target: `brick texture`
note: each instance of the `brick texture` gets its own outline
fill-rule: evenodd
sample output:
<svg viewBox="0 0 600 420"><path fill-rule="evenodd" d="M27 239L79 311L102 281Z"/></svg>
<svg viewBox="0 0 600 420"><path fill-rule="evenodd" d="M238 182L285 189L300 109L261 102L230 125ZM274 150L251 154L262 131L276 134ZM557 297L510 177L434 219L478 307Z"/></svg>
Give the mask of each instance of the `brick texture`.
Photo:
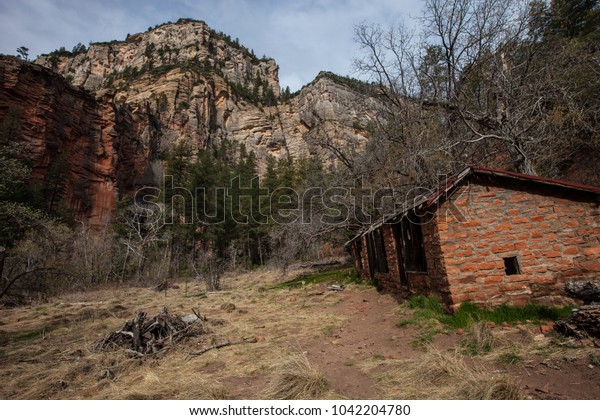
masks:
<svg viewBox="0 0 600 420"><path fill-rule="evenodd" d="M414 294L438 295L451 309L456 309L462 302L471 301L481 306L494 306L504 303L518 305L533 303L552 305L572 303L564 294L564 283L570 279L600 278L600 219L597 198L575 191L507 181L479 181L463 184L435 210L434 220L422 226L428 273L406 273L404 285L400 280L400 265L398 261L398 241L394 236L391 225L382 225L389 273L374 273L375 277L383 287L391 292L405 295ZM361 256L362 268L359 272L364 279L369 277L366 244L363 240ZM505 270L505 259L516 258L520 272L508 275ZM359 258L356 252L355 264Z"/></svg>

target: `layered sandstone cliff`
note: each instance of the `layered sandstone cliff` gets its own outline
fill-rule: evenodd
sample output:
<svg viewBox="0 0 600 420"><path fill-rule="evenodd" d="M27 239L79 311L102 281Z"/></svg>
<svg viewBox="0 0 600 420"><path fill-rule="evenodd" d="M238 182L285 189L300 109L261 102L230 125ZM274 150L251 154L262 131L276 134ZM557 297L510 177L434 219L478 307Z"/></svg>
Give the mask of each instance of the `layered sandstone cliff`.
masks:
<svg viewBox="0 0 600 420"><path fill-rule="evenodd" d="M277 93L279 92L278 67L273 59L259 59L241 45L224 34L219 34L209 28L204 22L188 19L181 19L177 22L160 25L144 33L129 35L125 41L117 41L94 43L86 51L73 55L60 55L58 60L51 60L52 55L42 56L36 61L70 78L74 85L83 87L93 92L107 86L107 81L118 79L126 73L160 71L161 68L189 63L192 68L213 69L233 83L249 83L252 87L259 76Z"/></svg>
<svg viewBox="0 0 600 420"><path fill-rule="evenodd" d="M326 161L333 157L330 145L349 146L353 148L364 141L369 118L365 110L373 99L335 81L324 72L286 103L272 99L279 96L278 66L273 59L259 59L237 42L213 31L203 22L183 19L177 22L161 25L145 33L128 36L127 41L94 44L86 51L74 55L42 56L36 62L54 69L73 84L94 92L98 96L113 96L116 103L129 105L134 113L144 111L150 114L158 132L155 146L163 153L179 142L186 142L196 151L205 148L207 144L225 138L245 144L248 149L255 151L261 162L268 153L280 157L289 154L295 157L322 152ZM148 143L149 139L141 132L141 142Z"/></svg>
<svg viewBox="0 0 600 420"><path fill-rule="evenodd" d="M120 196L133 193L137 184L148 168L148 152L143 146L135 141L135 127L139 124L126 108L116 105L108 99L97 99L87 91L69 85L62 77L43 67L14 58L0 57L0 121L4 121L9 113L16 117L18 126L13 141L17 142L24 152L23 157L32 167L32 176L40 185L44 184L49 168L62 155L66 160L65 205L75 211L76 218L89 221L96 226L107 222Z"/></svg>
<svg viewBox="0 0 600 420"><path fill-rule="evenodd" d="M30 146L34 177L42 179L58 156L65 155L68 160L67 205L76 210L79 217L100 224L107 220L118 199L131 194L140 186L160 183L165 158L175 145L184 142L196 152L225 138L244 145L256 153L260 170L269 154L276 157L318 155L331 164L343 163L347 151L357 151L364 145L372 116L366 112L377 102L371 95L356 90L342 78L326 73L319 74L316 79L287 101L279 100L278 66L273 59L259 59L247 49L223 34L217 34L201 21L181 20L175 23L161 25L145 33L128 36L125 41L93 44L86 50L78 53L55 53L39 57L34 64L7 57L1 57L0 102L0 121L11 107L18 107L23 125L22 139Z"/></svg>

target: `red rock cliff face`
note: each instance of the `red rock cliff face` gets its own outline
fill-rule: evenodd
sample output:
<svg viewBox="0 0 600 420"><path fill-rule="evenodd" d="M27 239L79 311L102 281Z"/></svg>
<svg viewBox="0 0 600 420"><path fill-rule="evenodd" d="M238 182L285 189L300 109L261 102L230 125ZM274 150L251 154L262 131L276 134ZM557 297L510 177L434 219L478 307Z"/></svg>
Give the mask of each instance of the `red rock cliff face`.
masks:
<svg viewBox="0 0 600 420"><path fill-rule="evenodd" d="M75 54L51 54L38 57L35 64L0 56L0 119L11 107L19 109L23 142L30 146L34 177L42 180L58 157L65 156L69 164L66 205L76 210L78 218L99 226L108 220L119 196L130 195L140 186L159 183L165 165L164 158L177 144L187 144L194 154L225 139L244 146L256 154L259 173L265 169L267 156L300 158L318 154L325 162L339 164L337 150L349 155L361 149L367 141L369 123L375 116L370 114L374 99L339 82L329 74L323 73L287 102L263 101L268 92L279 97L278 67L274 59L260 59L236 41L213 31L202 22L183 19L175 23L160 25L145 33L129 36L126 40L92 44L88 50Z"/></svg>
<svg viewBox="0 0 600 420"><path fill-rule="evenodd" d="M117 103L127 105L134 113L143 112L152 121L155 131L141 130L138 137L152 152L153 167L159 168L161 159L176 145L185 143L196 154L210 144L217 144L225 138L255 152L260 172L265 169L267 156L300 158L318 154L325 162L340 163L334 150L343 150L344 154L350 154L363 147L369 134L366 129L375 117L376 99L340 83L341 78L324 72L287 102L261 101L269 90L276 98L280 92L277 63L273 59L256 57L253 53L228 37L211 30L204 22L181 18L177 23L162 24L144 33L128 36L126 40L91 44L87 50L74 54L50 54L37 57L36 62L62 75L73 84L97 95L111 94Z"/></svg>
<svg viewBox="0 0 600 420"><path fill-rule="evenodd" d="M15 111L19 121L18 137L27 152L26 158L31 165L33 178L43 182L51 165L62 155L67 160L65 205L76 212L77 219L89 221L91 225L99 227L108 222L120 196L133 193L139 180L148 168L148 153L144 146L135 141L141 117L133 116L127 107L115 105L110 97L97 98L82 89L73 87L60 76L43 67L14 58L0 56L0 121L4 121L9 110Z"/></svg>

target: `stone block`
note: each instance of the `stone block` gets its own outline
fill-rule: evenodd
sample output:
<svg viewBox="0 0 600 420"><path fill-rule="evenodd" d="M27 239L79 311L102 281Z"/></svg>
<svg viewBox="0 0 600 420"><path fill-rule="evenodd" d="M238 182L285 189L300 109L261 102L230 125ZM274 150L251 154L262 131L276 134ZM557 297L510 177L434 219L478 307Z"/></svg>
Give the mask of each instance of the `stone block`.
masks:
<svg viewBox="0 0 600 420"><path fill-rule="evenodd" d="M493 253L502 253L512 251L516 248L515 247L514 243L510 242L509 243L499 244L492 244L490 248Z"/></svg>
<svg viewBox="0 0 600 420"><path fill-rule="evenodd" d="M583 254L587 256L600 256L600 247L591 247L593 248L588 248L583 250Z"/></svg>
<svg viewBox="0 0 600 420"><path fill-rule="evenodd" d="M580 253L579 248L575 247L572 246L572 247L565 248L563 251L563 255L576 255Z"/></svg>

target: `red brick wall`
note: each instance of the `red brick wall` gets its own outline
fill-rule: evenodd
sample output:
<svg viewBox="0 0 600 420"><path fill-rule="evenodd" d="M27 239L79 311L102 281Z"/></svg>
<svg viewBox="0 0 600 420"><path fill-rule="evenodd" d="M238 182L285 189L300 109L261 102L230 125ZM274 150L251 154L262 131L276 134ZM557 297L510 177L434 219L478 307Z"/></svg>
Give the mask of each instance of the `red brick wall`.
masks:
<svg viewBox="0 0 600 420"><path fill-rule="evenodd" d="M440 248L443 252L443 266L447 275L452 308L467 300L487 306L505 303L520 305L529 302L547 304L561 304L571 301L563 295L565 280L573 278L600 277L600 210L589 194L585 200L576 201L586 194L562 191L549 187L514 185L495 182L488 185L470 184L461 186L448 202L443 203L436 214ZM503 258L517 256L522 274L506 275ZM457 209L464 215L464 220L457 220Z"/></svg>

